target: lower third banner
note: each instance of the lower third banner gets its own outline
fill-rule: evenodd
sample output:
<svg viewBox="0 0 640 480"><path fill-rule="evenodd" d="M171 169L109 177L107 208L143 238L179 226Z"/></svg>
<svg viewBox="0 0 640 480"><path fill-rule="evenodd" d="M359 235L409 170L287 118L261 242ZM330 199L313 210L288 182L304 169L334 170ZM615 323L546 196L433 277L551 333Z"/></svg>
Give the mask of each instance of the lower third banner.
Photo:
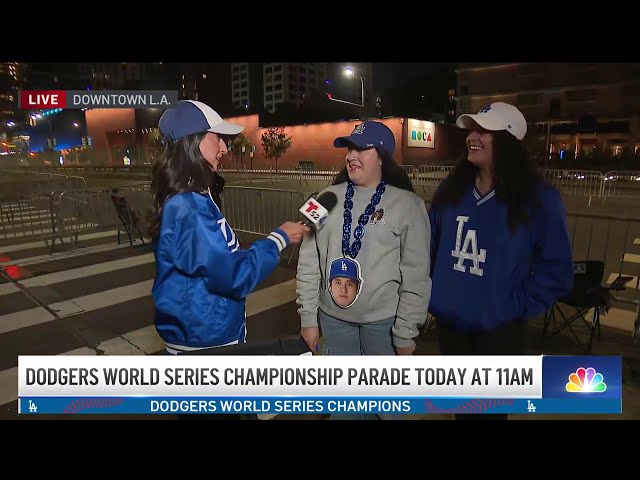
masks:
<svg viewBox="0 0 640 480"><path fill-rule="evenodd" d="M20 356L18 368L18 406L20 414L388 414L450 414L454 413L523 414L622 414L622 357L578 356L360 356L232 356Z"/></svg>
<svg viewBox="0 0 640 480"><path fill-rule="evenodd" d="M563 399L472 399L450 398L397 398L353 397L328 398L324 397L295 398L285 397L260 397L256 398L238 397L215 398L173 397L102 397L74 398L60 397L20 398L20 413L41 414L244 414L446 414L458 413L479 414L621 414L621 401L615 398Z"/></svg>

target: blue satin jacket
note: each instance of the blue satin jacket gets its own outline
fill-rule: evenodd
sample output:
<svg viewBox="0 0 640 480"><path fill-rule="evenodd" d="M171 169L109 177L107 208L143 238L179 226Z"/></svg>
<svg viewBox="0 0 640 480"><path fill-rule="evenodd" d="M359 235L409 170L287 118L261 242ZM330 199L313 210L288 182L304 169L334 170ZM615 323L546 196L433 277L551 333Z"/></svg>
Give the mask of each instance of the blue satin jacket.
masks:
<svg viewBox="0 0 640 480"><path fill-rule="evenodd" d="M157 274L151 291L156 304L155 325L159 334L165 342L168 352L175 354L198 349L227 345L245 341L245 300L248 294L275 269L279 262L280 252L288 245L288 238L282 230L277 229L266 238L255 242L247 249L241 249L238 239L210 195L190 192L170 197L163 209L160 234L153 243Z"/></svg>

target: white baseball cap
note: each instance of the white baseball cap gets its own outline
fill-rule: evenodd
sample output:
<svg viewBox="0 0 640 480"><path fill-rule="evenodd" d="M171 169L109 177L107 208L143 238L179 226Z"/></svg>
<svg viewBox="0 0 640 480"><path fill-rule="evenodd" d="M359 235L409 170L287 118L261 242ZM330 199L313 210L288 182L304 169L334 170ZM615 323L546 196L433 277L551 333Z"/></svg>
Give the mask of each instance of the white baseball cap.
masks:
<svg viewBox="0 0 640 480"><path fill-rule="evenodd" d="M462 128L471 129L474 122L486 130L493 131L505 130L512 134L519 140L523 139L527 131L527 124L524 115L513 105L502 102L495 102L483 108L476 114L463 114L457 118L456 125Z"/></svg>
<svg viewBox="0 0 640 480"><path fill-rule="evenodd" d="M230 123L223 120L221 116L209 106L201 102L192 100L183 100L178 102L175 106L166 110L159 119L159 127L163 135L168 135L171 139L176 140L192 134L204 132L211 132L226 135L235 135L241 133L245 126Z"/></svg>

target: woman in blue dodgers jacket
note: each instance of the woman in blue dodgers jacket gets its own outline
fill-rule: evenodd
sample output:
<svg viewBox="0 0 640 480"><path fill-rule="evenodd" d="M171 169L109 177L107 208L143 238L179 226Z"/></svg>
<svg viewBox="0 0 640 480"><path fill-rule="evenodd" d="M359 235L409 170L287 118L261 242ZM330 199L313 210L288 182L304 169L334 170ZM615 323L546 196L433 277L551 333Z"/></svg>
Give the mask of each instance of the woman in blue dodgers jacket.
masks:
<svg viewBox="0 0 640 480"><path fill-rule="evenodd" d="M241 133L244 127L226 122L210 107L198 101L180 101L176 106L165 111L159 121L159 127L165 139L164 149L153 167L152 178L153 204L151 227L156 265L156 276L152 290L156 305L155 326L166 345L167 352L173 354L207 348L230 345L245 341L245 300L248 294L277 267L281 251L290 243L299 243L310 228L298 223L287 222L276 229L265 239L256 241L248 249L241 249L238 239L213 199L210 188L221 157L228 152L224 137Z"/></svg>
<svg viewBox="0 0 640 480"><path fill-rule="evenodd" d="M458 117L457 125L470 130L466 140L467 153L436 192L429 212L432 236L432 291L430 311L437 320L441 353L447 355L513 355L526 353L527 319L543 313L571 289L573 280L572 250L568 235L564 208L560 194L543 180L529 159L521 142L527 131L526 119L517 108L499 101L484 108L477 114Z"/></svg>

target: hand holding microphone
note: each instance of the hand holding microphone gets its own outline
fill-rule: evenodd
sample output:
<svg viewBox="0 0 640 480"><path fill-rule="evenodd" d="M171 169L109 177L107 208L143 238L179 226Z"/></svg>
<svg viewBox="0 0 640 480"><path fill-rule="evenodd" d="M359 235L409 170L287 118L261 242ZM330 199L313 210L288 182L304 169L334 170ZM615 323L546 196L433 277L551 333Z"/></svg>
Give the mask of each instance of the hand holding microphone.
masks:
<svg viewBox="0 0 640 480"><path fill-rule="evenodd" d="M299 244L302 240L306 234L311 232L311 228L301 223L288 221L278 227L285 232L291 244Z"/></svg>

